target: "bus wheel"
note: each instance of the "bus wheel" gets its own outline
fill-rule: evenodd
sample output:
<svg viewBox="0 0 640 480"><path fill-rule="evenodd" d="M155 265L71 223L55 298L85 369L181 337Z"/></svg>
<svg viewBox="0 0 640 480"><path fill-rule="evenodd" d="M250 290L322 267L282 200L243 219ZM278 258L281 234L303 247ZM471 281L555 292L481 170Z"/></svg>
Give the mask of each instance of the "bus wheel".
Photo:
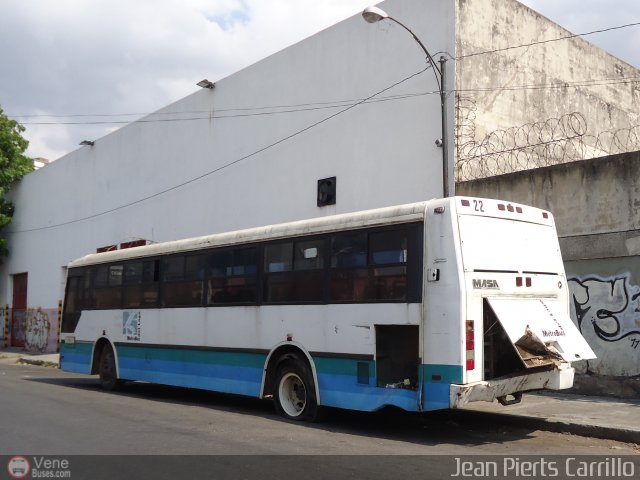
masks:
<svg viewBox="0 0 640 480"><path fill-rule="evenodd" d="M313 421L317 419L318 413L318 408L313 379L312 375L305 362L296 359L284 362L279 368L277 373L274 394L274 400L276 412L287 419L301 421Z"/></svg>
<svg viewBox="0 0 640 480"><path fill-rule="evenodd" d="M117 389L122 383L117 377L117 374L114 351L110 345L106 345L103 349L101 353L99 367L100 384L105 390L112 391Z"/></svg>

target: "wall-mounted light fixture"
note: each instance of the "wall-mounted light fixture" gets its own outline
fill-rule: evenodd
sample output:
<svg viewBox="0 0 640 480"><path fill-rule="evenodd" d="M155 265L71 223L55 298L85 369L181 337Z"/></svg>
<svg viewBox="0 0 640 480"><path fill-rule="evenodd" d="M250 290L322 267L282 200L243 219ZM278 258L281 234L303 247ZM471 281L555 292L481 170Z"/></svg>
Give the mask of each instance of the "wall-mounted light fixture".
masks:
<svg viewBox="0 0 640 480"><path fill-rule="evenodd" d="M93 146L95 142L94 141L84 140L78 145L87 146Z"/></svg>
<svg viewBox="0 0 640 480"><path fill-rule="evenodd" d="M215 83L212 82L206 79L204 79L199 82L196 85L202 88L212 89L215 87Z"/></svg>

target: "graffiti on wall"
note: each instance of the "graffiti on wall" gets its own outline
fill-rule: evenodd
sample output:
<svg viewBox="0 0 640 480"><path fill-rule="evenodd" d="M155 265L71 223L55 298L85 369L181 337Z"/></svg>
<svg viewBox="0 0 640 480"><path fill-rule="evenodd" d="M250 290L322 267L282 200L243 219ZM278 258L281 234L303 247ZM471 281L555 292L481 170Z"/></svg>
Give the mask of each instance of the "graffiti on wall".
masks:
<svg viewBox="0 0 640 480"><path fill-rule="evenodd" d="M31 352L46 352L49 342L49 337L52 327L47 311L40 308L35 309L29 309L26 320L25 337L25 349Z"/></svg>
<svg viewBox="0 0 640 480"><path fill-rule="evenodd" d="M12 347L24 347L25 337L26 318L27 312L26 310L12 309L10 314L11 316L11 338L10 342Z"/></svg>
<svg viewBox="0 0 640 480"><path fill-rule="evenodd" d="M572 317L587 341L597 355L597 359L587 361L581 364L576 364L576 368L579 373L587 372L598 375L619 376L636 376L640 374L640 286L633 283L629 273L605 277L592 275L580 278L569 278L571 313Z"/></svg>
<svg viewBox="0 0 640 480"><path fill-rule="evenodd" d="M26 351L46 353L56 352L58 340L57 334L58 326L57 309L44 309L40 307L24 310L11 310L12 319L11 330L11 346L23 347Z"/></svg>
<svg viewBox="0 0 640 480"><path fill-rule="evenodd" d="M640 334L640 286L631 284L629 280L629 274L606 278L593 276L582 279L573 278L569 280L571 295L571 308L581 332L590 324L598 338L607 342L617 342L631 335Z"/></svg>

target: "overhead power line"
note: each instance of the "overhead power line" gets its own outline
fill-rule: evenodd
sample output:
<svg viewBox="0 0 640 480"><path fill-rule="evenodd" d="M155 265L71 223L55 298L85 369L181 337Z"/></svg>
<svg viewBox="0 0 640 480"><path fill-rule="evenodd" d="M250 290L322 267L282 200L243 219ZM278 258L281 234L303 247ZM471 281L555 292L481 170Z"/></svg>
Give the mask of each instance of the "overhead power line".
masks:
<svg viewBox="0 0 640 480"><path fill-rule="evenodd" d="M354 104L367 103L378 103L434 94L439 94L439 91L427 92L409 93L373 99L342 100L331 102L322 102L314 104L305 104L286 106L244 108L219 110L215 112L243 111L248 113L219 114L206 110L187 112L159 112L147 114L148 117L163 116L169 116L170 118L142 118L138 120L86 121L49 121L19 122L24 125L99 125L145 123L155 123L204 120L274 115L340 108ZM94 115L86 114L78 115L51 115L51 117L57 118L81 116L92 117L128 116L133 114L98 114ZM194 115L201 114L202 116L181 117L171 118L172 117L186 114ZM258 111L251 112L251 110L265 110L270 108L274 110L268 111ZM13 119L28 116L12 116ZM43 118L48 115L38 115Z"/></svg>
<svg viewBox="0 0 640 480"><path fill-rule="evenodd" d="M626 28L640 26L640 22L635 22L597 30L576 34L572 34L551 39L530 42L530 43L516 45L490 50L472 53L456 57L456 60L460 60L476 56L496 53L513 49L523 48L533 46L550 43L574 38L587 36L599 33L603 33Z"/></svg>
<svg viewBox="0 0 640 480"><path fill-rule="evenodd" d="M88 220L112 213L157 197L191 184L250 158L281 144L338 116L399 85L423 73L432 67L428 66L423 69L404 78L388 86L364 99L350 105L337 112L294 132L291 134L237 159L190 179L155 193L131 202L94 214L56 224L27 229L8 231L5 233L23 233L47 230Z"/></svg>
<svg viewBox="0 0 640 480"><path fill-rule="evenodd" d="M321 102L314 104L302 104L286 106L263 107L250 107L224 110L228 112L237 111L242 111L247 113L225 114L213 114L209 111L173 112L165 112L148 114L148 118L144 118L132 121L128 120L98 121L49 121L19 122L25 125L103 125L141 123L157 123L221 119L276 115L340 108L359 102L366 103L378 103L399 100L421 96L440 94L436 91L429 91L425 92L417 92L372 99L344 100L339 100L332 102ZM565 82L559 81L554 83L483 87L456 89L455 92L484 92L522 90L533 90L601 86L627 84L640 82L640 75L629 77L622 77L594 79L588 79ZM77 114L73 115L51 115L51 117L71 117L90 116L102 117L134 115L132 114ZM179 117L171 118L171 116L184 115L201 115L202 116ZM152 118L161 115L170 118ZM221 113L223 110L216 110Z"/></svg>

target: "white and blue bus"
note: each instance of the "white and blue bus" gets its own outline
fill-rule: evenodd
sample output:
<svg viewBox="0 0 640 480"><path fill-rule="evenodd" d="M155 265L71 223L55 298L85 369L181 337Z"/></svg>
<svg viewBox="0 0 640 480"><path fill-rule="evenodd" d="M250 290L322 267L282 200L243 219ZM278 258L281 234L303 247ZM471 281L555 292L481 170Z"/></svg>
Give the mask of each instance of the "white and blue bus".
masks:
<svg viewBox="0 0 640 480"><path fill-rule="evenodd" d="M568 388L574 383L571 362L595 357L569 317L568 290L552 214L536 208L494 200L456 197L313 219L88 255L68 265L60 350L62 370L98 375L103 388L114 389L125 381L143 381L273 399L277 412L290 419L313 420L322 406L371 411L392 405L412 412L458 407L476 400L516 403L524 391Z"/></svg>

